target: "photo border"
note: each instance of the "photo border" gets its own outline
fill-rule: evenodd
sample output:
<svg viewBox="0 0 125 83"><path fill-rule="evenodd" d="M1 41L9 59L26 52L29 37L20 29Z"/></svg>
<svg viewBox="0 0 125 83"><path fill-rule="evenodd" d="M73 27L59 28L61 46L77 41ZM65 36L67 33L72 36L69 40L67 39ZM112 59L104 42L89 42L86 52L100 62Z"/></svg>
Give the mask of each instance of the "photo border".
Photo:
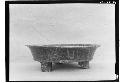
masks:
<svg viewBox="0 0 125 83"><path fill-rule="evenodd" d="M36 0L32 1L5 1L5 68L6 82L119 82L119 0L41 0L35 1ZM114 80L106 80L90 81L10 81L9 78L9 37L10 17L9 5L12 4L64 4L66 3L91 3L96 4L94 3L107 4L115 4L115 52L116 56L115 54L116 58L115 69L116 79ZM110 3L107 2L111 1L110 2Z"/></svg>

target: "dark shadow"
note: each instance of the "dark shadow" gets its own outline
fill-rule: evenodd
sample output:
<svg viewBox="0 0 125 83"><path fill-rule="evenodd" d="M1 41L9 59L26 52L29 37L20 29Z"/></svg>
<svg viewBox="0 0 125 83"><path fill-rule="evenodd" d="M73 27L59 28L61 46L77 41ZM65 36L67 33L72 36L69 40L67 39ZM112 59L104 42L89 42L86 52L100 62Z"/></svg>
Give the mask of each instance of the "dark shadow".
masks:
<svg viewBox="0 0 125 83"><path fill-rule="evenodd" d="M69 71L76 70L80 69L80 66L78 64L72 63L56 63L58 64L54 64L53 67L53 71Z"/></svg>

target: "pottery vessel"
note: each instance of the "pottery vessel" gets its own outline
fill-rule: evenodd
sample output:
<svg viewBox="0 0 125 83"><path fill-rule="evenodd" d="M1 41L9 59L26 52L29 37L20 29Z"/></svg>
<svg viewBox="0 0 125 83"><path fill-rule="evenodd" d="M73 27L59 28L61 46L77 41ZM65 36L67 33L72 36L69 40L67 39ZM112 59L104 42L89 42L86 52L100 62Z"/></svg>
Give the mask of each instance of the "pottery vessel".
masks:
<svg viewBox="0 0 125 83"><path fill-rule="evenodd" d="M37 61L41 63L41 68L42 72L47 72L52 71L52 64L55 63L65 63L74 62L78 62L79 65L83 68L89 68L89 61L93 59L93 56L97 48L101 46L100 45L94 44L52 44L48 45L25 45L29 47L33 56L33 58L36 62Z"/></svg>

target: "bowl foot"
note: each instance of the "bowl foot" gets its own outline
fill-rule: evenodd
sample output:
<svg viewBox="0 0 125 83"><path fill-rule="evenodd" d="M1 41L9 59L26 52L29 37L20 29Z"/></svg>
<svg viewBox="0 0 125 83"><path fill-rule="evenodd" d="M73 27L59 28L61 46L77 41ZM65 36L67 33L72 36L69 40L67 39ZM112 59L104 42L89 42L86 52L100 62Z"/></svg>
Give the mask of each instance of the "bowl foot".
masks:
<svg viewBox="0 0 125 83"><path fill-rule="evenodd" d="M78 65L80 65L80 67L84 69L88 69L89 67L89 61L84 61L82 62L78 62Z"/></svg>
<svg viewBox="0 0 125 83"><path fill-rule="evenodd" d="M41 71L44 72L51 72L52 70L52 62L40 62L41 64Z"/></svg>

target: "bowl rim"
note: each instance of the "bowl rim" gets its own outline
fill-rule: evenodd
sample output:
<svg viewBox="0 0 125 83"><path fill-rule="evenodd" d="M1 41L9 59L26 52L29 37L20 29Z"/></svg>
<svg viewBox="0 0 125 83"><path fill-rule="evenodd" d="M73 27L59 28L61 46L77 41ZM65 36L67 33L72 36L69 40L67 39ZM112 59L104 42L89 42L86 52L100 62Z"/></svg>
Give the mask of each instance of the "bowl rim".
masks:
<svg viewBox="0 0 125 83"><path fill-rule="evenodd" d="M96 44L55 44L41 45L37 44L34 44L30 45L26 45L24 46L31 47L35 47L33 46L38 47L55 47L68 48L81 47L100 47L100 45Z"/></svg>

